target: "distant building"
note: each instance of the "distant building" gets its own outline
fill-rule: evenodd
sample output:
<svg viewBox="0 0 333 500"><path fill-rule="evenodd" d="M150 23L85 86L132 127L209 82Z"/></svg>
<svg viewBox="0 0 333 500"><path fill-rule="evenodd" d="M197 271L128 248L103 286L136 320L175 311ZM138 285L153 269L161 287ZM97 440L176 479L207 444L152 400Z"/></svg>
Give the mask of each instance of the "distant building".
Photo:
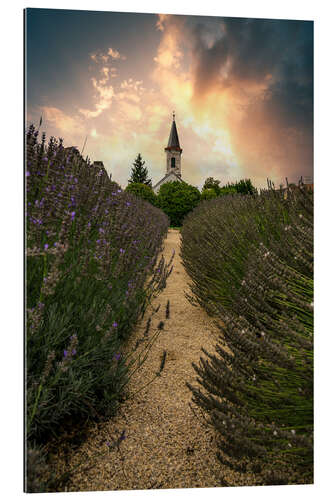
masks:
<svg viewBox="0 0 333 500"><path fill-rule="evenodd" d="M164 149L166 153L166 174L158 183L153 186L153 190L156 195L158 193L161 186L162 185L168 182L184 182L181 178L181 158L182 150L180 147L178 135L176 125L175 119L175 115L173 112L173 120L169 137L168 145Z"/></svg>

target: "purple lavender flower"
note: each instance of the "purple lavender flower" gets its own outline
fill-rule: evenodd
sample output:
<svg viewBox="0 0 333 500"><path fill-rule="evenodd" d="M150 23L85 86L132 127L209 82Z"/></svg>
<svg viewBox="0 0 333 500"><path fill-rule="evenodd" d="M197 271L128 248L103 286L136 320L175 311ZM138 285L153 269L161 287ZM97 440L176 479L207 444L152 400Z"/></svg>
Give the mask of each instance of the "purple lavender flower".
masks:
<svg viewBox="0 0 333 500"><path fill-rule="evenodd" d="M64 350L64 358L67 358L68 354L68 351L66 350Z"/></svg>
<svg viewBox="0 0 333 500"><path fill-rule="evenodd" d="M75 211L71 212L71 220L73 221L75 217Z"/></svg>
<svg viewBox="0 0 333 500"><path fill-rule="evenodd" d="M124 254L123 253L126 251L124 249L120 248L120 253Z"/></svg>
<svg viewBox="0 0 333 500"><path fill-rule="evenodd" d="M129 206L132 204L130 202L126 202L126 205Z"/></svg>
<svg viewBox="0 0 333 500"><path fill-rule="evenodd" d="M117 322L113 322L113 325L112 325L115 329L118 325Z"/></svg>
<svg viewBox="0 0 333 500"><path fill-rule="evenodd" d="M45 251L47 248L48 250L49 245L46 243L44 246Z"/></svg>
<svg viewBox="0 0 333 500"><path fill-rule="evenodd" d="M72 355L76 355L76 351L77 352L75 348L72 350Z"/></svg>
<svg viewBox="0 0 333 500"><path fill-rule="evenodd" d="M26 176L29 177L30 176L30 172L28 171L26 171Z"/></svg>
<svg viewBox="0 0 333 500"><path fill-rule="evenodd" d="M119 353L115 353L117 354L114 354L113 358L117 361L119 361L121 358L121 354Z"/></svg>

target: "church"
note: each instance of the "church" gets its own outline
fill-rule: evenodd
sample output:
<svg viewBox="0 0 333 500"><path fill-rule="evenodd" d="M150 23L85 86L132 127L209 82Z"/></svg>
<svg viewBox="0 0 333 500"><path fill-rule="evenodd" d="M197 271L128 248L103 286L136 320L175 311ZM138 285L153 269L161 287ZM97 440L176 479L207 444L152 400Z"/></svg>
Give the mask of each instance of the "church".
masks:
<svg viewBox="0 0 333 500"><path fill-rule="evenodd" d="M173 119L170 132L168 144L165 148L166 156L166 174L158 183L153 186L153 190L155 194L158 194L161 185L166 183L175 181L180 182L184 182L181 178L181 158L182 150L180 146L179 141L176 125L175 118L175 113L173 113Z"/></svg>

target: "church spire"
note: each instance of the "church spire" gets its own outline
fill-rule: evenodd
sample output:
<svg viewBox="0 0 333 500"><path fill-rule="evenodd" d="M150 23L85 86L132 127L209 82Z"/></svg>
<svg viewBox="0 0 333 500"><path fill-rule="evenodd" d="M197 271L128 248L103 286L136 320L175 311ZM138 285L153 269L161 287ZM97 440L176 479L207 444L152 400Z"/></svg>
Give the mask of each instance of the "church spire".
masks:
<svg viewBox="0 0 333 500"><path fill-rule="evenodd" d="M170 132L168 144L166 148L164 148L166 153L166 173L168 176L171 172L181 179L181 156L182 150L180 146L179 141L176 125L175 118L175 113L173 110L173 119Z"/></svg>
<svg viewBox="0 0 333 500"><path fill-rule="evenodd" d="M175 117L175 113L173 110L173 120L170 132L168 144L166 148L164 149L169 150L174 149L178 150L182 149L180 147L178 135L176 126Z"/></svg>

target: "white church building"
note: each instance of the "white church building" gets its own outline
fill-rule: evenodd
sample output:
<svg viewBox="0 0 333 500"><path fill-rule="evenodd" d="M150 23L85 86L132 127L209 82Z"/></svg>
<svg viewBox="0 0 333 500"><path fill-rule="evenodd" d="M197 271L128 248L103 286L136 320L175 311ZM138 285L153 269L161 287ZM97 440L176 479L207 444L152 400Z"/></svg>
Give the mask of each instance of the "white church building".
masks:
<svg viewBox="0 0 333 500"><path fill-rule="evenodd" d="M153 190L155 194L157 194L162 184L175 181L180 182L184 182L181 178L181 158L182 150L180 146L179 141L175 120L175 113L173 113L173 121L171 127L168 144L165 148L166 156L166 174L158 183L153 186Z"/></svg>

